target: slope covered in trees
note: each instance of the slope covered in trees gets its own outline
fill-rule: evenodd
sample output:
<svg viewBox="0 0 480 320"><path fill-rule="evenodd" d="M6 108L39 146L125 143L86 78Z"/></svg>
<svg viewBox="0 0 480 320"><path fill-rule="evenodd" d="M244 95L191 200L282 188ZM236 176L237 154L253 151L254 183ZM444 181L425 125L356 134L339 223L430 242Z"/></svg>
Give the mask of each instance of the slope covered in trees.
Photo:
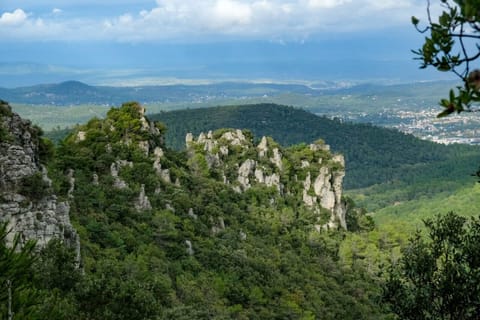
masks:
<svg viewBox="0 0 480 320"><path fill-rule="evenodd" d="M307 189L302 181L332 172L344 172L341 163L318 141L314 146L302 145L284 148L267 138L263 148L258 148L248 131L215 131L211 135L216 141L205 142L219 158L211 157L202 146L193 144L189 152L176 152L165 147L163 140L164 125L147 121L139 104L131 103L110 111L104 120L94 119L76 129L60 143L48 165L53 188L58 197L69 201L72 221L81 239L82 257L82 270L75 269L75 255L56 242L50 244L35 263L30 284L41 302L30 307L31 319L366 319L383 319L383 313L377 302L380 291L376 283L363 268L343 264L338 255L340 244L347 230L328 230L324 225L325 208L315 207L313 185ZM357 230L371 227L368 220L349 203L347 210L347 224ZM257 172L240 181L241 163L254 163L276 184L260 183ZM0 304L7 305L6 298L1 296Z"/></svg>
<svg viewBox="0 0 480 320"><path fill-rule="evenodd" d="M447 146L421 140L409 135L396 131L365 124L344 123L338 120L321 117L300 109L272 104L260 104L239 106L184 110L165 112L150 117L165 123L168 128L165 142L177 149L183 148L185 144L183 136L188 132L196 134L209 128L213 129L225 127L250 129L258 138L264 135L270 136L283 145L311 142L321 138L328 142L333 151L342 153L345 157L347 174L345 178L346 189L362 188L378 184L384 184L403 187L417 185L414 189L410 188L403 197L412 197L419 194L435 193L452 189L468 180L472 181L471 174L475 173L480 163L480 148L464 145L453 145Z"/></svg>

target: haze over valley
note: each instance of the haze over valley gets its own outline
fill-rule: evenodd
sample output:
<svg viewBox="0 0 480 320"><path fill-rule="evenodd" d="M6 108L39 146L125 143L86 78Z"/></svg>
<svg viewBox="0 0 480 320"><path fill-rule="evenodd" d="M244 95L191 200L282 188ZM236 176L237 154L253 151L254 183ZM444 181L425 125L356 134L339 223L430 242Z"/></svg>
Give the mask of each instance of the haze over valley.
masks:
<svg viewBox="0 0 480 320"><path fill-rule="evenodd" d="M86 120L92 116L103 116L108 109L125 101L140 101L150 114L177 109L194 108L223 105L231 105L253 103L274 103L292 106L307 110L318 115L341 119L347 122L369 123L395 129L425 139L441 143L456 143L479 144L479 137L477 129L480 122L479 115L475 113L456 115L442 119L436 119L439 109L438 104L444 92L454 85L455 81L434 81L384 85L371 83L335 81L300 82L296 83L264 81L238 82L216 82L201 84L179 84L117 87L109 86L94 86L76 81L68 81L63 83L14 88L0 88L3 98L12 103L17 111L48 131L58 127L62 128L71 126Z"/></svg>

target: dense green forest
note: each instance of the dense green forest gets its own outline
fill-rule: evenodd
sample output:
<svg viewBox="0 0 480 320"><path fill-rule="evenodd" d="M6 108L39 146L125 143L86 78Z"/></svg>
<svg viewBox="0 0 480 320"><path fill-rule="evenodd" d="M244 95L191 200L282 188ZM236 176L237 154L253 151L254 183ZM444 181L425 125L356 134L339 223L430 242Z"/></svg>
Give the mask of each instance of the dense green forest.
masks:
<svg viewBox="0 0 480 320"><path fill-rule="evenodd" d="M0 282L10 291L0 295L0 314L6 319L9 309L23 319L345 319L396 319L389 311L404 312L391 296L402 293L390 285L397 283L393 269L415 242L408 239L415 228L423 228L420 220L445 211L463 209L462 205L454 206L451 199L471 203L479 190L467 187L450 198L434 188L419 197L430 195L440 204L433 208L409 207L410 201L379 211L381 225L375 226L371 217L348 198L342 198L348 230L335 223L326 228L330 213L321 208L312 211L304 199L315 195L312 190L301 193L308 176L320 172L343 175L343 165L334 153L338 148L331 143L332 151L311 132L326 130L341 146L354 141L361 147L352 150L368 150L375 154L391 152L404 157L405 165L391 159L397 169L440 167L424 172L420 181L406 175L375 199L376 207L395 198L404 199L400 186L415 181L412 189L436 180L434 173L446 168L460 172L467 167L453 161L475 159L477 149L466 146L444 146L422 141L404 134L367 125L354 125L319 117L298 109L273 105L247 106L213 109L223 122L232 109L241 112L250 122L251 130L220 129L189 141L187 150L168 148L169 133L175 132L160 122L152 122L144 117L142 107L135 103L127 103L118 109L112 108L104 119L95 118L73 130L59 134L56 147L42 138L42 162L47 165L52 184L33 183L19 189L32 202L49 188L61 199L69 201L71 219L81 239L81 255L80 268L75 252L58 241L53 241L40 252L34 251L32 242L21 250L6 247L6 225L0 227ZM252 158L274 184L267 185L247 180L239 184L236 174ZM253 134L259 124L273 132L274 126L282 124L285 133L277 138L287 140L285 148L270 137L261 142L261 136ZM190 125L202 132L202 117L164 113L158 116L173 116L173 124L182 116L185 128ZM355 190L352 195L374 199L376 188L389 185L377 176L381 184ZM376 163L368 163L369 156L356 151L359 158L372 168L388 164L387 157ZM312 145L293 141L306 134L311 134ZM377 143L360 143L361 136L376 139ZM460 177L450 184L455 187L467 179ZM300 131L302 121L311 131ZM9 133L4 130L4 142L8 142ZM238 123L231 122L225 125L234 128ZM335 126L347 129L335 132ZM408 150L418 146L419 152Z"/></svg>
<svg viewBox="0 0 480 320"><path fill-rule="evenodd" d="M224 127L237 128L246 128L252 131L258 141L263 135L272 137L282 145L290 145L304 142L308 143L322 137L331 147L333 151L345 154L347 174L345 178L345 187L357 203L373 211L401 202L434 197L438 195L447 196L466 186L472 186L477 179L471 175L478 170L480 159L480 150L477 146L459 145L443 145L421 140L397 131L366 124L345 123L340 120L317 116L302 109L270 104L236 106L181 110L162 113L150 116L165 123L168 128L166 135L166 144L179 151L185 147L185 136L188 131L197 134ZM70 131L67 129L48 131L47 136L55 141L62 139Z"/></svg>
<svg viewBox="0 0 480 320"><path fill-rule="evenodd" d="M472 176L477 170L480 163L480 148L466 145L444 145L422 140L397 131L366 124L345 123L340 120L317 116L301 109L271 104L250 105L182 110L166 112L150 116L153 119L161 121L168 127L166 135L166 143L178 150L185 147L185 136L186 132L198 133L225 127L250 129L258 139L263 135L272 137L282 145L290 145L303 142L308 143L320 138L324 139L331 147L333 151L344 154L346 162L345 188L350 190L369 187L374 189L365 189L359 193L376 194L384 194L377 197L375 203L362 203L373 209L398 201L410 200L424 196L431 196L442 192L449 193L466 184L473 184L475 180Z"/></svg>
<svg viewBox="0 0 480 320"><path fill-rule="evenodd" d="M322 220L322 211L316 213L304 205L295 195L299 177L309 172L303 164L308 160L315 164L310 170L318 170L320 162L334 170L343 170L325 149L312 149L303 144L283 149L271 139L268 144L279 149L284 158L282 166L288 174L279 178L291 195L282 195L275 187L253 184L247 191L239 192L226 185L214 170L206 164L202 148L181 152L166 148L163 139L165 128L162 124L145 122L138 104L130 103L109 111L105 120L93 119L86 124L78 127L49 152L49 174L53 181L52 187L61 199L70 199L70 216L81 238L81 269L76 269L75 254L54 240L31 262L27 258L22 270L33 270L26 279L19 277L19 286L14 286L14 311L25 319L329 319L381 319L387 316L379 302L381 291L377 278L361 265L355 265L340 257L341 242L350 233L371 230L373 222L350 202L347 213L347 222L351 231L315 228ZM243 131L246 145L228 145L228 161L242 161L255 156L245 146L253 144L255 138L247 131ZM0 313L6 315L7 295L1 295ZM271 162L257 159L266 169L275 167ZM75 178L74 189L68 177L69 173ZM4 239L0 233L0 248L4 249ZM219 137L227 131L223 130L212 134ZM232 167L233 162L225 162L226 168Z"/></svg>

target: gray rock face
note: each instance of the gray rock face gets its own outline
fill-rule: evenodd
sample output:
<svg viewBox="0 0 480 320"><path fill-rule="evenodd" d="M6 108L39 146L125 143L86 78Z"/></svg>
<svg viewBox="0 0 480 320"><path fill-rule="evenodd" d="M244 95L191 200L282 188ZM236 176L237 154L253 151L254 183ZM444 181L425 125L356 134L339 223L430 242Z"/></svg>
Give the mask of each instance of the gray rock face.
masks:
<svg viewBox="0 0 480 320"><path fill-rule="evenodd" d="M114 178L114 182L113 186L118 189L124 189L128 188L128 184L123 180L119 177L119 171L123 166L128 165L121 161L117 161L113 163L112 163L110 167L110 171L111 175Z"/></svg>
<svg viewBox="0 0 480 320"><path fill-rule="evenodd" d="M247 159L244 163L241 164L238 170L238 176L237 180L244 190L245 190L251 187L250 182L249 176L253 174L255 169L256 163L255 161L251 159Z"/></svg>
<svg viewBox="0 0 480 320"><path fill-rule="evenodd" d="M196 141L190 133L186 138L190 157L199 152L204 157L209 170L214 169L220 171L223 182L231 187L235 192L243 192L255 185L263 185L276 188L280 197L287 194L296 196L307 207L319 215L319 222L318 229L342 227L346 229L345 214L346 210L342 200L342 187L345 165L343 156L331 154L330 147L320 140L293 154L288 149L283 149L270 138L263 137L257 146L253 145L253 139L248 140L243 132L239 130L230 130L221 133L220 137L210 132L207 134L201 133ZM325 210L330 211L330 216L325 223ZM296 179L297 173L305 177L301 182ZM275 205L275 199L271 199L271 206ZM236 159L233 164L231 158ZM229 182L226 176L231 177Z"/></svg>
<svg viewBox="0 0 480 320"><path fill-rule="evenodd" d="M263 136L260 142L257 147L258 153L259 158L264 157L267 155L268 147L268 142L266 137L264 136Z"/></svg>
<svg viewBox="0 0 480 320"><path fill-rule="evenodd" d="M24 177L33 175L38 169L35 157L29 150L24 149L20 146L14 145L10 145L6 143L1 143L0 146L1 153L0 154L0 187L6 188L8 186L18 186Z"/></svg>
<svg viewBox="0 0 480 320"><path fill-rule="evenodd" d="M144 152L145 156L148 156L149 154L150 149L149 142L147 141L139 141L139 148Z"/></svg>
<svg viewBox="0 0 480 320"><path fill-rule="evenodd" d="M246 140L246 139L242 131L238 129L234 131L228 131L223 134L221 138L222 139L224 139L230 142L230 144L234 146L237 145L243 145L243 144Z"/></svg>
<svg viewBox="0 0 480 320"><path fill-rule="evenodd" d="M78 142L80 142L86 140L86 132L82 131L80 131L77 133L76 140Z"/></svg>
<svg viewBox="0 0 480 320"><path fill-rule="evenodd" d="M185 140L185 141L187 148L192 141L193 143L193 134L191 133L187 133Z"/></svg>
<svg viewBox="0 0 480 320"><path fill-rule="evenodd" d="M2 202L0 205L0 218L2 222L7 222L12 231L7 238L7 243L12 243L15 234L20 234L21 244L29 240L35 240L40 248L45 247L52 238L60 239L79 250L76 243L79 243L78 235L71 224L69 214L70 208L67 202L58 202L56 195L50 195L43 198L37 202L29 202L24 196L16 194L6 195L4 193Z"/></svg>
<svg viewBox="0 0 480 320"><path fill-rule="evenodd" d="M189 240L185 240L185 244L187 248L186 249L187 254L191 256L194 255L194 251L193 249L192 242Z"/></svg>
<svg viewBox="0 0 480 320"><path fill-rule="evenodd" d="M69 215L70 209L68 202L58 201L57 196L50 190L51 182L48 177L46 169L40 165L38 155L39 142L36 129L31 126L29 121L23 120L16 113L0 114L0 124L9 134L9 138L5 141L0 141L0 222L6 222L12 231L8 236L7 243L12 243L15 234L19 234L21 243L31 240L35 240L38 247L45 247L51 239L58 239L75 248L79 260L80 254L80 244L78 235L71 224ZM36 174L41 175L45 190L34 199L22 194L22 184L24 179L31 177ZM1 107L10 109L7 105L3 105Z"/></svg>
<svg viewBox="0 0 480 320"><path fill-rule="evenodd" d="M92 184L96 186L100 185L99 184L99 179L98 174L94 173L92 177Z"/></svg>
<svg viewBox="0 0 480 320"><path fill-rule="evenodd" d="M345 229L347 228L345 215L346 211L345 205L342 201L343 179L345 175L345 170L333 170L326 166L321 166L313 183L312 184L310 171L303 183L303 200L306 206L314 208L319 204L322 207L330 211L331 215L329 221L322 227L334 228L339 225ZM344 158L340 155L336 155L332 157L332 161L339 163L343 168L344 164Z"/></svg>
<svg viewBox="0 0 480 320"><path fill-rule="evenodd" d="M309 194L309 193L311 186L311 177L310 172L309 172L303 184L304 189L303 190L303 202L309 207L314 207L316 203L317 199L315 196Z"/></svg>
<svg viewBox="0 0 480 320"><path fill-rule="evenodd" d="M272 173L271 175L266 175L263 171L262 169L257 167L254 172L255 178L258 183L267 185L269 187L274 186L279 190L277 191L281 192L280 176L276 173Z"/></svg>
<svg viewBox="0 0 480 320"><path fill-rule="evenodd" d="M282 157L280 152L278 148L274 148L273 151L273 157L269 160L278 167L278 169L282 170Z"/></svg>
<svg viewBox="0 0 480 320"><path fill-rule="evenodd" d="M37 135L37 131L32 127L29 121L21 119L18 115L11 113L11 109L8 105L2 104L0 108L4 109L8 115L3 116L0 112L0 125L8 134L8 138L4 141L0 139L0 187L6 188L8 186L17 186L25 176L29 176L38 171L38 165L39 161L38 156L38 140L35 142L33 136Z"/></svg>
<svg viewBox="0 0 480 320"><path fill-rule="evenodd" d="M225 230L225 223L223 217L218 217L218 222L215 222L213 218L211 217L210 216L210 221L213 225L211 229L212 234L217 234L222 231Z"/></svg>
<svg viewBox="0 0 480 320"><path fill-rule="evenodd" d="M160 170L159 174L162 180L167 183L171 183L170 170L168 169L162 169L164 170Z"/></svg>
<svg viewBox="0 0 480 320"><path fill-rule="evenodd" d="M139 211L143 211L152 209L151 203L146 195L145 190L145 186L143 183L141 186L141 189L138 197L134 205L135 205L135 208Z"/></svg>
<svg viewBox="0 0 480 320"><path fill-rule="evenodd" d="M164 152L162 148L158 147L157 146L154 150L154 160L153 167L158 175L160 176L163 181L167 183L171 183L170 170L168 169L163 169L161 164L161 160L164 156Z"/></svg>
<svg viewBox="0 0 480 320"><path fill-rule="evenodd" d="M67 177L69 185L69 189L67 193L67 194L69 198L73 198L73 193L75 189L75 182L74 171L73 169L69 169L67 175Z"/></svg>

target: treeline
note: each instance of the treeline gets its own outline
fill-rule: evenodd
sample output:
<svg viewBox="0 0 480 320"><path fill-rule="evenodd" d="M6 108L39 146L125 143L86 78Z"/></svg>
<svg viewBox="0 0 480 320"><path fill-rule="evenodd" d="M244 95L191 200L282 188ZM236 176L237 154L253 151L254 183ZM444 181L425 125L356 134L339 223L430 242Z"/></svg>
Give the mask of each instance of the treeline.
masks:
<svg viewBox="0 0 480 320"><path fill-rule="evenodd" d="M181 110L161 113L151 116L152 119L163 122L168 128L166 139L167 144L178 150L184 148L186 132L190 132L194 134L225 127L250 129L257 138L270 136L283 145L290 145L304 142L309 143L321 138L336 152L344 154L346 162L345 188L350 189L364 188L377 184L400 184L405 185L420 184L434 180L441 184L446 181L462 184L471 179L471 175L475 173L480 163L480 148L466 145L443 145L421 140L411 135L404 134L398 131L365 124L344 123L338 119L330 119L312 114L301 109L271 104L250 105ZM452 188L450 183L446 188Z"/></svg>

